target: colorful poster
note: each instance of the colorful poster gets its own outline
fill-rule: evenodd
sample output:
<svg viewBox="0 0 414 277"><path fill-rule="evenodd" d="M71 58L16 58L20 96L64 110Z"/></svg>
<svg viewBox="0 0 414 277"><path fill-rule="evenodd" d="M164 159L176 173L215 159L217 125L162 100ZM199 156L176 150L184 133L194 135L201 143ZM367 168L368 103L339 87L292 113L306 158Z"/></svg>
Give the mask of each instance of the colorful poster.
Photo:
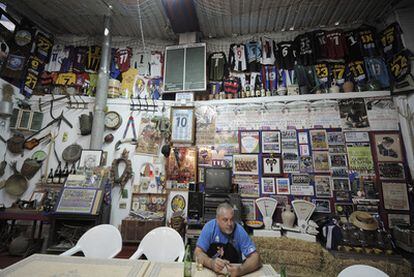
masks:
<svg viewBox="0 0 414 277"><path fill-rule="evenodd" d="M141 120L139 129L140 131L138 137L136 149L136 153L140 154L144 154L156 156L159 154L159 151L162 140L161 132L158 130L156 121L152 121L151 118L145 117L141 117Z"/></svg>
<svg viewBox="0 0 414 277"><path fill-rule="evenodd" d="M374 174L374 166L372 157L371 148L369 143L347 143L348 161L350 169L356 171L360 172L362 174Z"/></svg>

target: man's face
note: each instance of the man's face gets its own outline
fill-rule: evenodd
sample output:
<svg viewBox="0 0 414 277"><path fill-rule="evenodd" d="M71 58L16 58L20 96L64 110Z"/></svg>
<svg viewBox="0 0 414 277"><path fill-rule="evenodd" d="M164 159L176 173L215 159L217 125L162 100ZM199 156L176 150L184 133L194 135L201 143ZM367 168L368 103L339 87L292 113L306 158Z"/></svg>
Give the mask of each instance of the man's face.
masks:
<svg viewBox="0 0 414 277"><path fill-rule="evenodd" d="M233 232L234 228L234 211L230 209L223 209L221 214L216 216L220 230L224 233L229 235Z"/></svg>

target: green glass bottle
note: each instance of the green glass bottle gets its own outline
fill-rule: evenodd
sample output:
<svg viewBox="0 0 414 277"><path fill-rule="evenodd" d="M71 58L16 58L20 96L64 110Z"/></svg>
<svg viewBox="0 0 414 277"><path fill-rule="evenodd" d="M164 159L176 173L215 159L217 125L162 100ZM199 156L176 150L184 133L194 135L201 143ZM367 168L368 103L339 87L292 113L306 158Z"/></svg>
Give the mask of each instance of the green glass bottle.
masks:
<svg viewBox="0 0 414 277"><path fill-rule="evenodd" d="M190 244L187 244L184 259L184 277L191 277L192 275L192 264L191 251Z"/></svg>
<svg viewBox="0 0 414 277"><path fill-rule="evenodd" d="M282 265L281 268L280 273L280 277L286 277L287 276L286 273L286 269L285 265Z"/></svg>

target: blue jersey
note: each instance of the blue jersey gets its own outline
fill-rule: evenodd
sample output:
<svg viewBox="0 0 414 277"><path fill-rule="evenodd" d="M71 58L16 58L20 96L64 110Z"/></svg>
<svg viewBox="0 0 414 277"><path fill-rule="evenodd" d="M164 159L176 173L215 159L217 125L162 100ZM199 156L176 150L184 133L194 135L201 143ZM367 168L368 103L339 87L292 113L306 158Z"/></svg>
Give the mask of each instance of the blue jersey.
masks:
<svg viewBox="0 0 414 277"><path fill-rule="evenodd" d="M225 245L229 243L232 244L235 249L245 257L247 257L256 251L256 247L246 232L241 225L236 223L234 231L232 235L223 234L220 229L216 219L213 219L206 223L202 230L197 242L197 246L207 253L211 245L214 244L221 245L219 244Z"/></svg>
<svg viewBox="0 0 414 277"><path fill-rule="evenodd" d="M381 58L365 58L365 67L367 71L368 78L371 79L378 81L381 85L382 88L388 88L390 85L389 75L384 60Z"/></svg>

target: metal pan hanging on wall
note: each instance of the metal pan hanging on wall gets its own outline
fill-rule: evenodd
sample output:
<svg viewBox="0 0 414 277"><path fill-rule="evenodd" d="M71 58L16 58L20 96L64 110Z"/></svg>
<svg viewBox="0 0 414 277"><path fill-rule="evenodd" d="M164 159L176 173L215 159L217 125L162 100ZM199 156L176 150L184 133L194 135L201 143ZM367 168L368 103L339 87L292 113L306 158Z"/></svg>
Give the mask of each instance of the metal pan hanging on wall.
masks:
<svg viewBox="0 0 414 277"><path fill-rule="evenodd" d="M9 194L13 196L20 196L27 190L28 186L28 182L25 176L18 172L16 168L16 163L13 163L11 166L13 170L14 174L9 177L6 181L5 186L5 191Z"/></svg>
<svg viewBox="0 0 414 277"><path fill-rule="evenodd" d="M80 159L83 147L77 144L73 144L68 146L63 150L62 155L63 160L69 163L74 163L78 161Z"/></svg>

